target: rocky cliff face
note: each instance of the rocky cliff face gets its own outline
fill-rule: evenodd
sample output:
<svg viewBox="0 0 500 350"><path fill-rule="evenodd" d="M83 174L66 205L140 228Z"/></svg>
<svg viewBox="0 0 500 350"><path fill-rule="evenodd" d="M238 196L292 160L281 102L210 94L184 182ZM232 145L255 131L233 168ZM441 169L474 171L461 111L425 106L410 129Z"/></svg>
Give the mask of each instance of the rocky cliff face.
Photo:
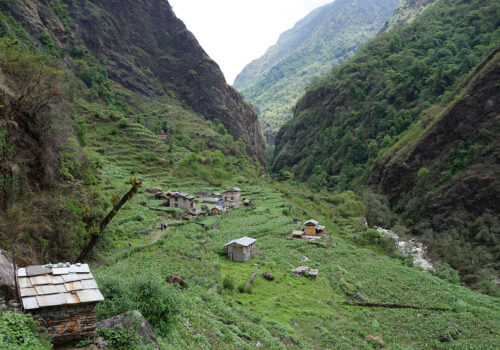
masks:
<svg viewBox="0 0 500 350"><path fill-rule="evenodd" d="M158 98L166 94L174 95L194 110L210 120L219 120L233 137L244 141L248 150L256 159L263 162L264 144L261 127L256 114L252 107L244 101L240 94L228 86L218 66L205 52L181 20L176 17L167 0L147 0L143 1L125 0L111 1L69 0L65 2L49 0L19 0L12 2L11 12L33 36L48 32L60 47L71 48L84 46L95 56L106 69L110 78L130 90L154 98ZM66 11L69 18L63 17Z"/></svg>

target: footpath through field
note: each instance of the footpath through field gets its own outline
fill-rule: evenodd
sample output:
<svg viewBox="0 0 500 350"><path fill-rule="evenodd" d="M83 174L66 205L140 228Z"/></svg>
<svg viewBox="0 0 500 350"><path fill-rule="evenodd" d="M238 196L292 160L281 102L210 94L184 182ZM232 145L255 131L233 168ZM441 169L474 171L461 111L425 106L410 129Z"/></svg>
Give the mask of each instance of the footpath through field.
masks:
<svg viewBox="0 0 500 350"><path fill-rule="evenodd" d="M154 244L168 231L164 230L159 230L161 231L157 231L151 235L150 236L150 241L146 244L135 246L133 248L138 247L140 248L149 246ZM98 262L95 268L98 268L103 265L110 261L122 253L132 248L133 247L124 247L112 255L103 259Z"/></svg>

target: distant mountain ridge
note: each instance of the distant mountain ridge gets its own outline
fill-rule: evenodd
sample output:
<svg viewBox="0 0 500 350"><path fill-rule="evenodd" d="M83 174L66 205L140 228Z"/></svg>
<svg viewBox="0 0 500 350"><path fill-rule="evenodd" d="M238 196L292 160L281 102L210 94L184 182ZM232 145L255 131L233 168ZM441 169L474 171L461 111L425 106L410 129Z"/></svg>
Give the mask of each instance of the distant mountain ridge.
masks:
<svg viewBox="0 0 500 350"><path fill-rule="evenodd" d="M323 75L355 53L361 45L374 36L399 4L399 0L384 0L380 1L364 0L337 0L313 11L289 30L283 33L276 44L268 49L264 56L248 64L237 77L233 86L244 95L246 99L255 106L264 123L266 140L269 144L273 144L274 135L283 122L291 118L293 105L314 77Z"/></svg>

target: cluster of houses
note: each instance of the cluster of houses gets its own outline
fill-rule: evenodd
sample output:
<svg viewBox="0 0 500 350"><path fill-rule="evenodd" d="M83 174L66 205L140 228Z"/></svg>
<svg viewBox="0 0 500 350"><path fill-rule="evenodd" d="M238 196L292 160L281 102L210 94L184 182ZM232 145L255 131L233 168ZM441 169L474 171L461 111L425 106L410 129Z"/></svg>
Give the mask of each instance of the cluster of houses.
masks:
<svg viewBox="0 0 500 350"><path fill-rule="evenodd" d="M220 215L224 213L229 209L239 207L241 204L241 189L234 187L221 193L216 192L208 193L205 191L200 191L201 196L198 198L185 192L159 191L155 194L157 199L163 200L165 201L164 205L173 208L178 208L184 210L190 214L197 216L202 215ZM250 205L251 201L246 199L242 202L246 205ZM197 208L197 204L199 204L199 208Z"/></svg>

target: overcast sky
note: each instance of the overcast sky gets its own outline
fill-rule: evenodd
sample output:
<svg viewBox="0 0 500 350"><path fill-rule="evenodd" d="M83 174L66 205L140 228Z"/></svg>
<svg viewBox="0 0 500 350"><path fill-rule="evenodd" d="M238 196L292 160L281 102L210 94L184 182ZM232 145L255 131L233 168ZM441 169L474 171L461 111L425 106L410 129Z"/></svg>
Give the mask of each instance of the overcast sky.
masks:
<svg viewBox="0 0 500 350"><path fill-rule="evenodd" d="M333 0L169 0L176 14L196 37L209 56L217 62L223 71L228 83L232 84L236 76L248 63L264 54L267 48L276 42L280 34L290 28L314 9L324 4L333 2Z"/></svg>

